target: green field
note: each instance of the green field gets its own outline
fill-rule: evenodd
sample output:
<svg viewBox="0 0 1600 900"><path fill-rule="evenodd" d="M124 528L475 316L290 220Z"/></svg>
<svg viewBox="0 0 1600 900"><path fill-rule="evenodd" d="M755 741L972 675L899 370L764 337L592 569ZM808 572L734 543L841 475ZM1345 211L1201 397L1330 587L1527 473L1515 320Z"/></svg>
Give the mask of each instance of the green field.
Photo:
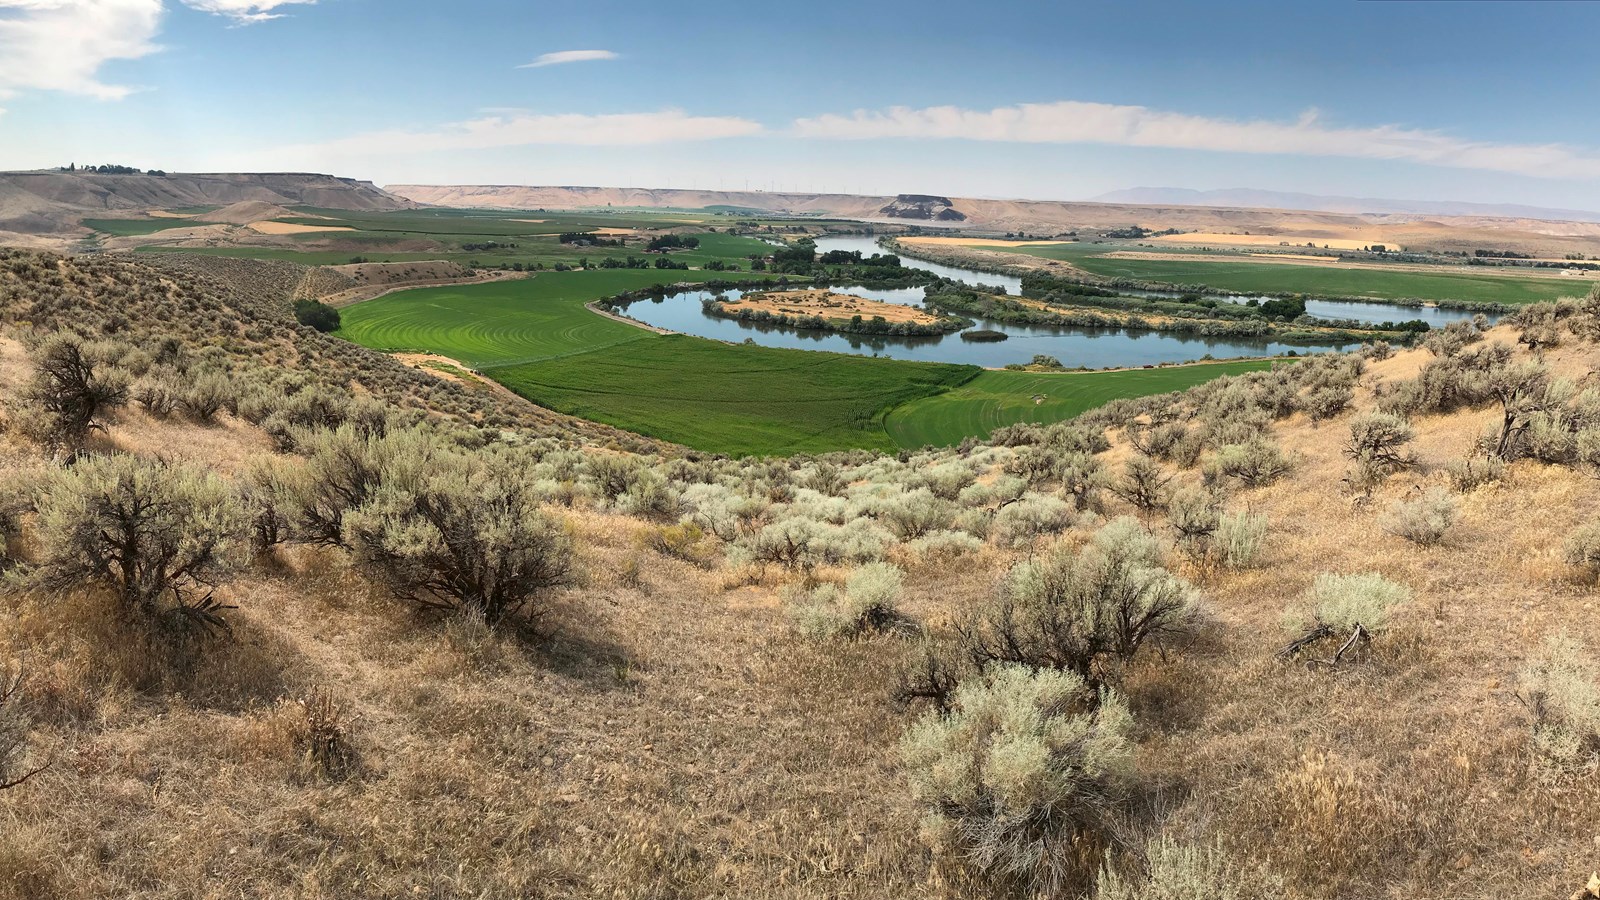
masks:
<svg viewBox="0 0 1600 900"><path fill-rule="evenodd" d="M580 354L555 357L542 362L493 369L488 373L518 393L553 409L697 448L738 455L822 452L858 447L889 451L898 447L884 428L884 417L893 408L961 384L981 372L976 367L882 360L840 354L728 344L687 336L645 334L647 338Z"/></svg>
<svg viewBox="0 0 1600 900"><path fill-rule="evenodd" d="M1518 276L1470 273L1422 273L1369 267L1361 268L1252 262L1219 254L1217 261L1140 259L1117 258L1098 255L1112 251L1106 247L1079 243L1044 246L993 248L1008 252L1067 261L1095 275L1180 284L1201 284L1238 293L1270 293L1295 292L1326 296L1370 297L1376 299L1451 300L1519 304L1545 301L1586 291L1587 283L1572 284L1557 277Z"/></svg>
<svg viewBox="0 0 1600 900"><path fill-rule="evenodd" d="M216 224L199 219L154 218L150 219L82 219L83 225L101 233L119 237L147 235L170 229L187 228Z"/></svg>
<svg viewBox="0 0 1600 900"><path fill-rule="evenodd" d="M943 446L954 444L968 436L986 436L998 427L1023 422L1047 424L1068 419L1113 400L1183 390L1219 376L1264 369L1272 364L1267 359L1124 371L1058 374L1002 371L986 371L956 389L903 404L890 412L885 423L889 435L902 447Z"/></svg>
<svg viewBox="0 0 1600 900"><path fill-rule="evenodd" d="M591 300L660 283L664 274L649 270L605 270L590 272L546 272L532 278L473 285L412 289L342 309L340 336L370 347L388 350L425 350L457 359L478 369L538 360L652 337L651 332L592 313L583 304ZM718 273L674 272L675 280L707 280Z"/></svg>
<svg viewBox="0 0 1600 900"><path fill-rule="evenodd" d="M882 450L952 443L1014 421L1057 421L1116 398L1177 390L1222 374L1264 367L1261 361L1111 373L1059 374L985 372L976 367L879 359L840 354L729 344L682 335L665 336L597 315L584 307L585 302L668 280L703 280L718 273L603 270L590 272L542 273L530 279L402 291L344 308L340 336L377 349L426 351L461 360L537 403L553 409L699 449L732 454L780 454L862 448ZM1035 406L1031 396L1042 393L1050 399Z"/></svg>

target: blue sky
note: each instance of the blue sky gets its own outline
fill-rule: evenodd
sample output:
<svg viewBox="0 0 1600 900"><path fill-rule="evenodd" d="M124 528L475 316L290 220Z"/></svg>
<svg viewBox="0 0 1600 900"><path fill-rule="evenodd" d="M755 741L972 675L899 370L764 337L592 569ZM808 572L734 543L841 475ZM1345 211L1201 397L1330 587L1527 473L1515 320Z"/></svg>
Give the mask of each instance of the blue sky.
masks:
<svg viewBox="0 0 1600 900"><path fill-rule="evenodd" d="M1600 118L1591 114L1600 5L1581 3L1162 3L1068 4L875 0L794 4L684 0L680 3L369 0L0 0L0 165L10 169L105 161L176 170L316 170L392 183L598 184L1078 199L1125 187L1254 188L1404 199L1449 199L1600 209Z"/></svg>

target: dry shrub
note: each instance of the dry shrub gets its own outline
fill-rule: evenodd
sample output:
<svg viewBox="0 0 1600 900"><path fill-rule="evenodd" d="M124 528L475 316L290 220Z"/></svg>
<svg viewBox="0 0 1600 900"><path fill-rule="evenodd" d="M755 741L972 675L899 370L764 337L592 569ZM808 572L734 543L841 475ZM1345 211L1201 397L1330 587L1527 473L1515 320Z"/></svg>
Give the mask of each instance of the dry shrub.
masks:
<svg viewBox="0 0 1600 900"><path fill-rule="evenodd" d="M808 638L821 639L907 629L910 622L900 610L904 574L898 567L884 563L869 563L852 572L841 591L835 584L824 584L815 588L789 607L798 627Z"/></svg>
<svg viewBox="0 0 1600 900"><path fill-rule="evenodd" d="M1533 746L1536 754L1557 773L1591 773L1600 763L1600 687L1596 684L1600 673L1585 649L1568 635L1563 633L1550 636L1541 648L1518 673L1521 698L1533 714Z"/></svg>
<svg viewBox="0 0 1600 900"><path fill-rule="evenodd" d="M1566 563L1579 571L1586 580L1593 581L1600 579L1600 522L1585 524L1576 530L1566 539L1563 549Z"/></svg>
<svg viewBox="0 0 1600 900"><path fill-rule="evenodd" d="M1232 858L1218 846L1186 843L1163 836L1149 842L1144 849L1142 862L1120 868L1103 866L1090 900L1272 900L1286 896L1280 880Z"/></svg>
<svg viewBox="0 0 1600 900"><path fill-rule="evenodd" d="M1131 715L1115 692L1098 693L1070 672L1005 665L960 683L950 712L931 711L905 732L900 747L914 798L923 811L922 834L931 847L958 866L966 863L987 876L1030 892L1054 897L1082 887L1093 867L1111 819L1123 801L1132 768Z"/></svg>
<svg viewBox="0 0 1600 900"><path fill-rule="evenodd" d="M1416 498L1399 500L1392 504L1383 525L1387 532L1423 546L1432 546L1441 543L1457 521L1459 502L1441 487L1432 487Z"/></svg>
<svg viewBox="0 0 1600 900"><path fill-rule="evenodd" d="M1268 529L1268 517L1263 514L1253 514L1246 511L1223 514L1214 535L1215 548L1221 564L1230 569L1243 569L1255 566L1258 562Z"/></svg>

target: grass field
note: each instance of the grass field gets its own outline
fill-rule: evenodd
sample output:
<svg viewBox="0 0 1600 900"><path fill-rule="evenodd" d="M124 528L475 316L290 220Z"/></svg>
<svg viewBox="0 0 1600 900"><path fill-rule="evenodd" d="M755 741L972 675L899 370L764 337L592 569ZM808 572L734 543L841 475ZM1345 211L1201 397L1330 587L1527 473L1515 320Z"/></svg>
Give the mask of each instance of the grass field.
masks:
<svg viewBox="0 0 1600 900"><path fill-rule="evenodd" d="M1023 422L1047 424L1068 419L1113 400L1183 390L1216 377L1269 368L1271 360L1247 360L1174 367L1107 372L1053 374L988 370L955 389L898 406L887 416L885 424L890 437L902 447L949 446L969 436L985 437L998 427ZM1036 395L1045 399L1035 403Z"/></svg>
<svg viewBox="0 0 1600 900"><path fill-rule="evenodd" d="M1058 421L1118 397L1176 390L1221 374L1265 366L1260 362L1075 375L985 372L975 367L878 359L839 354L728 344L682 335L663 336L597 315L583 307L588 301L667 280L702 280L717 273L603 270L594 272L544 273L525 280L407 290L345 308L340 336L377 349L426 351L455 358L549 408L704 450L740 455L828 451L862 447L880 450L952 443L1014 421ZM1036 406L1030 397L1039 392L1051 398Z"/></svg>
<svg viewBox="0 0 1600 900"><path fill-rule="evenodd" d="M82 219L83 225L101 233L119 237L147 235L170 229L187 228L216 224L197 218L192 219L178 218L154 218L150 219Z"/></svg>
<svg viewBox="0 0 1600 900"><path fill-rule="evenodd" d="M839 354L728 344L681 335L645 335L645 339L580 354L555 357L542 362L494 369L488 373L518 393L552 409L693 447L736 455L822 452L859 447L890 451L898 446L883 426L889 410L968 381L980 372L976 367L881 360Z"/></svg>
<svg viewBox="0 0 1600 900"><path fill-rule="evenodd" d="M423 350L449 356L477 368L533 361L651 337L649 331L595 314L583 306L590 300L660 283L664 274L649 270L604 270L592 272L547 272L528 279L469 285L406 290L343 309L340 335L363 345L388 350ZM679 281L706 280L717 273L673 272Z"/></svg>
<svg viewBox="0 0 1600 900"><path fill-rule="evenodd" d="M1215 261L1110 258L1099 254L1109 252L1104 246L1077 244L988 249L1067 261L1095 275L1182 284L1200 284L1241 293L1299 292L1320 295L1394 299L1453 300L1518 304L1544 301L1586 292L1591 282L1549 277L1527 277L1469 273L1430 273L1364 268L1266 263L1221 256Z"/></svg>

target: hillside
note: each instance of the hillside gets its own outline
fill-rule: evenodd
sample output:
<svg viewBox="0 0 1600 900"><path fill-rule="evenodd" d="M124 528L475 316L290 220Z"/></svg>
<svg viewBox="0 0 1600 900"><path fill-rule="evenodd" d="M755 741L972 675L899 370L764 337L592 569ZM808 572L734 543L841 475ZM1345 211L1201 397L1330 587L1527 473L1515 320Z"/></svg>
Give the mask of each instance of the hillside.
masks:
<svg viewBox="0 0 1600 900"><path fill-rule="evenodd" d="M407 209L415 204L386 192L367 182L325 175L299 173L118 175L77 172L42 171L38 172L0 172L0 232L39 234L70 232L84 215L200 207L217 207L250 202L271 206L306 206L363 211Z"/></svg>
<svg viewBox="0 0 1600 900"><path fill-rule="evenodd" d="M1307 210L1354 214L1400 214L1530 219L1555 221L1600 222L1600 213L1582 210L1546 208L1514 204L1501 204L1448 201L1418 201L1334 196L1292 192L1246 189L1200 190L1160 187L1141 187L1110 192L1091 198L1091 202L1114 204L1175 205L1215 207L1269 208L1287 210Z"/></svg>
<svg viewBox="0 0 1600 900"><path fill-rule="evenodd" d="M0 898L140 896L780 898L1147 897L1179 884L1196 898L1568 897L1590 877L1600 785L1600 625L1593 615L1600 558L1599 299L1530 307L1502 326L1451 325L1416 349L1311 358L1160 397L1122 400L1052 428L1022 425L948 451L733 460L683 453L441 377L295 324L286 299L309 272L291 264L175 256L154 261L0 252L0 371L4 603L1 607L0 812Z"/></svg>
<svg viewBox="0 0 1600 900"><path fill-rule="evenodd" d="M1195 205L1179 202L1145 204L961 198L916 194L894 196L553 186L459 186L389 185L387 190L415 202L439 206L550 210L619 207L700 209L721 206L791 215L820 216L991 232L1024 231L1046 234L1123 229L1136 224L1152 231L1273 235L1292 242L1356 239L1385 242L1411 248L1459 251L1482 247L1504 248L1542 256L1600 255L1600 223L1519 216L1328 212L1314 210Z"/></svg>

